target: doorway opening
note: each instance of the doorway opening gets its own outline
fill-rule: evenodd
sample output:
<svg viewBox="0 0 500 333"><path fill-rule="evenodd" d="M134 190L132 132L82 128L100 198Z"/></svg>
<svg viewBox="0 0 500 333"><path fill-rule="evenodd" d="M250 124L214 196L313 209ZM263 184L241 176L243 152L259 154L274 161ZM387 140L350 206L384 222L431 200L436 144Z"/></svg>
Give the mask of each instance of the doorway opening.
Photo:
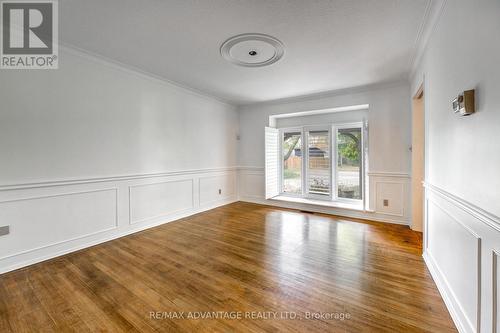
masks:
<svg viewBox="0 0 500 333"><path fill-rule="evenodd" d="M424 190L423 185L425 169L425 127L424 96L423 84L413 98L412 117L412 145L411 149L412 159L412 219L411 228L416 231L423 232L424 202Z"/></svg>

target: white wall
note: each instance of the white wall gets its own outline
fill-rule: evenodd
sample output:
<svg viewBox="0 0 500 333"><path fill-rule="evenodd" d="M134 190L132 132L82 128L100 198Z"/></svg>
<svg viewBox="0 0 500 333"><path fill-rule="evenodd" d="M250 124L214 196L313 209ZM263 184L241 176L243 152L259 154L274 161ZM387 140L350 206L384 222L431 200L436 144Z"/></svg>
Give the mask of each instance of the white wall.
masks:
<svg viewBox="0 0 500 333"><path fill-rule="evenodd" d="M268 125L270 115L323 109L364 104L370 104L369 115L370 171L379 171L408 173L410 169L410 161L411 155L408 149L411 144L410 119L409 88L407 84L401 82L392 86L375 88L367 90L348 92L328 97L285 103L256 104L240 107L240 125L239 166L255 166L262 167L264 163L264 127Z"/></svg>
<svg viewBox="0 0 500 333"><path fill-rule="evenodd" d="M110 239L232 201L237 200L237 152L238 114L235 107L93 56L61 47L59 70L3 71L0 75L0 226L10 225L10 235L0 237L0 272L5 271L105 240Z"/></svg>
<svg viewBox="0 0 500 333"><path fill-rule="evenodd" d="M304 116L298 116L282 118L278 118L275 120L276 124L275 123L276 128L283 128L300 126L309 125L320 125L336 123L347 123L360 122L364 120L368 120L368 110L354 110L356 111L340 112L336 112L323 114Z"/></svg>
<svg viewBox="0 0 500 333"><path fill-rule="evenodd" d="M500 121L500 33L500 2L496 0L457 0L447 2L412 79L412 93L416 91L425 78L426 156L426 195L425 256L428 264L459 329L463 332L492 332L494 327L500 333L500 324L498 320L498 290L492 286L499 286L498 266L493 265L500 252ZM452 112L451 102L460 92L469 89L476 89L476 101L477 113L469 117L461 117Z"/></svg>
<svg viewBox="0 0 500 333"><path fill-rule="evenodd" d="M236 136L238 129L238 115L234 107L161 81L143 76L136 73L63 48L60 57L60 68L56 70L2 71L0 78L0 98L2 105L0 116L0 151L3 157L0 166L0 184L31 182L45 180L100 177L233 166L237 165Z"/></svg>
<svg viewBox="0 0 500 333"><path fill-rule="evenodd" d="M409 86L404 82L398 82L393 84L361 88L338 92L332 95L319 96L315 98L301 99L286 102L257 104L240 107L240 128L239 163L242 168L240 179L240 199L249 201L263 202L264 194L263 185L264 147L264 127L269 125L269 116L273 115L365 104L369 104L368 118L369 124L369 166L370 206L374 213L358 215L353 212L342 210L329 210L329 212L343 215L358 216L392 222L408 224L410 212L409 194L411 129ZM381 203L385 199L390 199L390 207L384 207ZM270 204L281 204L274 201L265 201Z"/></svg>

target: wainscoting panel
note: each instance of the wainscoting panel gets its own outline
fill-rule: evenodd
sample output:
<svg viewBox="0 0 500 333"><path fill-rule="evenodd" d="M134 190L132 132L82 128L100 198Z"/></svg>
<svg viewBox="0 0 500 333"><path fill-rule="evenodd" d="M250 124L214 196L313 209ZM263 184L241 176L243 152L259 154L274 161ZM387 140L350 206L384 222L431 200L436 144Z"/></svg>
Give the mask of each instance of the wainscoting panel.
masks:
<svg viewBox="0 0 500 333"><path fill-rule="evenodd" d="M239 200L244 201L258 203L282 207L301 209L330 214L355 218L368 219L376 221L410 225L410 209L409 190L410 178L409 174L380 172L369 174L369 187L370 191L369 206L370 208L364 211L360 211L340 208L329 208L306 204L290 203L282 201L265 199L265 185L264 168L254 167L240 167L239 178ZM383 199L389 200L389 206L383 206Z"/></svg>
<svg viewBox="0 0 500 333"><path fill-rule="evenodd" d="M492 254L493 258L493 274L492 278L493 284L493 304L492 308L493 328L494 328L493 333L500 333L500 322L499 317L500 308L499 310L500 302L500 251L494 250ZM500 244L499 247L500 249Z"/></svg>
<svg viewBox="0 0 500 333"><path fill-rule="evenodd" d="M500 219L493 215L431 184L426 184L426 209L424 231L425 246L424 251L424 258L457 327L460 332L498 332L498 248L500 244Z"/></svg>
<svg viewBox="0 0 500 333"><path fill-rule="evenodd" d="M240 192L239 194L241 198L244 198L260 200L265 198L265 184L264 169L256 169L251 168L240 170L239 177L239 188Z"/></svg>
<svg viewBox="0 0 500 333"><path fill-rule="evenodd" d="M200 177L199 180L199 194L200 206L205 206L226 198L233 198L237 197L237 180L236 173L230 173L223 175L219 175Z"/></svg>
<svg viewBox="0 0 500 333"><path fill-rule="evenodd" d="M180 171L165 173L120 176L105 178L62 180L35 183L0 185L0 226L10 226L10 234L0 236L0 274L87 247L149 228L206 210L237 201L237 168L218 168L211 169ZM218 194L221 188L222 195Z"/></svg>
<svg viewBox="0 0 500 333"><path fill-rule="evenodd" d="M0 220L3 225L10 225L10 234L0 239L0 260L71 240L76 239L114 229L118 227L117 214L117 188L91 191L60 193L50 195L21 198L0 202Z"/></svg>
<svg viewBox="0 0 500 333"><path fill-rule="evenodd" d="M398 173L376 172L369 172L369 187L370 191L369 202L369 207L377 213L395 217L405 221L410 221L410 204L411 206L410 193L410 175Z"/></svg>
<svg viewBox="0 0 500 333"><path fill-rule="evenodd" d="M400 182L386 182L377 181L375 184L375 200L376 202L375 207L375 211L386 214L391 215L403 217L405 213L404 208L404 193L404 184ZM383 203L386 202L387 206Z"/></svg>
<svg viewBox="0 0 500 333"><path fill-rule="evenodd" d="M457 301L457 305L460 309L469 328L477 333L477 327L480 304L480 291L478 287L480 283L481 259L481 238L435 202L429 201L427 208L429 221L433 221L428 226L427 248L447 285L452 290Z"/></svg>
<svg viewBox="0 0 500 333"><path fill-rule="evenodd" d="M129 187L130 209L130 223L133 224L155 219L166 217L172 214L194 208L193 183L193 179L183 179L185 180L166 181L148 184L135 185Z"/></svg>

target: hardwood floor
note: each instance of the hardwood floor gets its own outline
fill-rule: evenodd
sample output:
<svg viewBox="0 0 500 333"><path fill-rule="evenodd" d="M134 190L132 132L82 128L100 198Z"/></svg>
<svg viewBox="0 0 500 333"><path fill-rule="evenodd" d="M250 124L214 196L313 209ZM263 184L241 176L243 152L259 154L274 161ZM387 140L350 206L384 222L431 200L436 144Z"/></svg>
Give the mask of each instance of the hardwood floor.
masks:
<svg viewBox="0 0 500 333"><path fill-rule="evenodd" d="M421 256L421 242L420 235L403 226L348 219L238 202L61 257L0 276L0 332L88 332L138 332L244 332L279 331L302 332L457 332ZM213 316L208 319L194 319L189 316ZM320 316L310 320L308 313Z"/></svg>

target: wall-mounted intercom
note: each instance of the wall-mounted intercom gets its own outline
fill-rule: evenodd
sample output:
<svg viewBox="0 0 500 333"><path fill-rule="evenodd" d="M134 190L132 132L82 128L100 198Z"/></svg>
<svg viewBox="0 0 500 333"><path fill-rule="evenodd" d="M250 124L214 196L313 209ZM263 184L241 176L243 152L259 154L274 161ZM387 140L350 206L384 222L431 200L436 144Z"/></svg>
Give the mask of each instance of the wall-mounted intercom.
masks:
<svg viewBox="0 0 500 333"><path fill-rule="evenodd" d="M467 90L462 93L456 98L453 101L453 109L455 113L459 113L461 115L465 116L473 114L475 111L475 90Z"/></svg>

